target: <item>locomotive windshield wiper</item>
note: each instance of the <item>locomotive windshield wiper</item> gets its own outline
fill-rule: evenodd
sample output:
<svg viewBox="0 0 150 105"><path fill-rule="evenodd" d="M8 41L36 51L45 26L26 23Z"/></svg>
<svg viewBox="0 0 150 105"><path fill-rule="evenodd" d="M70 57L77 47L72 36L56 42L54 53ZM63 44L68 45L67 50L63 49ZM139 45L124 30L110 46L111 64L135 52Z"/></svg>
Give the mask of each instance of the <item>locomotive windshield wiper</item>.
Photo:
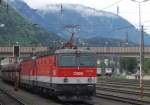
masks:
<svg viewBox="0 0 150 105"><path fill-rule="evenodd" d="M81 66L87 66L85 64L81 63L78 64Z"/></svg>

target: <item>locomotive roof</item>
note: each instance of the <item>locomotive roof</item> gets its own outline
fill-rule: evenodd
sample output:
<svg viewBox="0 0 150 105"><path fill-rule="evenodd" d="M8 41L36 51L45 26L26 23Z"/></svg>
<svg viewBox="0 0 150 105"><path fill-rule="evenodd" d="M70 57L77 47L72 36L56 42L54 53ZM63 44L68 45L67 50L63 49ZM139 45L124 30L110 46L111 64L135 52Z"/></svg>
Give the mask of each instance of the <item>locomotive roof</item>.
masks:
<svg viewBox="0 0 150 105"><path fill-rule="evenodd" d="M39 52L35 53L35 56L40 57L41 56L45 56L52 55L56 52L54 50L51 50L47 51Z"/></svg>
<svg viewBox="0 0 150 105"><path fill-rule="evenodd" d="M65 53L95 53L90 50L80 49L60 49L55 51L56 54Z"/></svg>
<svg viewBox="0 0 150 105"><path fill-rule="evenodd" d="M40 52L35 53L33 56L31 56L23 58L23 61L30 60L34 59L32 58L35 57L37 58L51 55L58 54L71 53L95 53L90 50L82 49L59 49L57 50L52 50Z"/></svg>

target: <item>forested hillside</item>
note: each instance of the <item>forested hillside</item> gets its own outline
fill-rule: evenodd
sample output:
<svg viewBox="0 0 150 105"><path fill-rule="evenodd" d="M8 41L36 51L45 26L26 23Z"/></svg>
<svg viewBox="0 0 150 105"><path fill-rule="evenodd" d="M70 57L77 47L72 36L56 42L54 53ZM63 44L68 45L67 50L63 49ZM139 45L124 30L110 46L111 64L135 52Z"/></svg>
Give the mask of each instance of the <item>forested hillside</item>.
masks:
<svg viewBox="0 0 150 105"><path fill-rule="evenodd" d="M14 9L9 6L8 7L6 3L2 3L0 6L0 46L4 46L12 45L16 42L19 42L21 46L22 45L48 45L53 42L57 40L61 40L61 38L55 34L53 33L48 32L39 26L33 23L31 23L31 21L23 17Z"/></svg>

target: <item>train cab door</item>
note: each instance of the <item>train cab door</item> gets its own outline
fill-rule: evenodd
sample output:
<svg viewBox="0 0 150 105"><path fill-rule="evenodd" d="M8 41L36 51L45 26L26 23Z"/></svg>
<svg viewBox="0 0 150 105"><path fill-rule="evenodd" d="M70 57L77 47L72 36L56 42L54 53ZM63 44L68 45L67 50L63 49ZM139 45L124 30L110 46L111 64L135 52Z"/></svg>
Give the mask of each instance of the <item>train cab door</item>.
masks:
<svg viewBox="0 0 150 105"><path fill-rule="evenodd" d="M32 81L33 69L33 65L30 61L30 65L28 71L28 79L29 83L27 83L31 86L32 85Z"/></svg>
<svg viewBox="0 0 150 105"><path fill-rule="evenodd" d="M33 62L33 69L32 74L33 72L32 76L32 80L33 86L36 86L37 84L37 64L35 63L37 63L35 59Z"/></svg>
<svg viewBox="0 0 150 105"><path fill-rule="evenodd" d="M50 87L53 88L53 79L52 81L53 77L53 73L56 66L56 56L52 56L54 57L50 57L50 66L49 75L50 83Z"/></svg>
<svg viewBox="0 0 150 105"><path fill-rule="evenodd" d="M52 68L50 66L49 75L49 79L50 89L52 86Z"/></svg>
<svg viewBox="0 0 150 105"><path fill-rule="evenodd" d="M34 59L31 61L31 64L29 70L29 83L31 86L35 86L36 85L35 80L36 82L36 71L37 73L36 68L36 63Z"/></svg>

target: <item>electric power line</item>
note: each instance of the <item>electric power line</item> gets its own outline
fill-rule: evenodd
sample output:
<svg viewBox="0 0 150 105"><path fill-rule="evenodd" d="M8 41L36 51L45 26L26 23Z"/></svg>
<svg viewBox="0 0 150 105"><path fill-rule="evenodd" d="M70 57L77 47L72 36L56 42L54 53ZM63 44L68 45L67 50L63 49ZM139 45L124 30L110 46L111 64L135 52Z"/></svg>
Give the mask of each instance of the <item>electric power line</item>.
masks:
<svg viewBox="0 0 150 105"><path fill-rule="evenodd" d="M123 11L119 11L119 13L124 14L137 14L137 12L135 11L129 11L131 12ZM150 13L150 11L145 11L147 12L142 12L142 14L146 14Z"/></svg>
<svg viewBox="0 0 150 105"><path fill-rule="evenodd" d="M115 2L114 3L107 6L101 9L102 10L104 10L113 6L121 2L122 1L124 0L119 0Z"/></svg>
<svg viewBox="0 0 150 105"><path fill-rule="evenodd" d="M147 21L143 21L142 23L150 23L150 20L145 20Z"/></svg>

